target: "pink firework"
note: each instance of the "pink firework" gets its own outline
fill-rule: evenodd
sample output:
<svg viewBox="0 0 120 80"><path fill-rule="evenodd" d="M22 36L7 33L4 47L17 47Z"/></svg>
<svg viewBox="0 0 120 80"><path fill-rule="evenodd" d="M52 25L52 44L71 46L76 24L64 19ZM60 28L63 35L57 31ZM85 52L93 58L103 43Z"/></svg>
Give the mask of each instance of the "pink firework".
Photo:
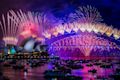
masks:
<svg viewBox="0 0 120 80"><path fill-rule="evenodd" d="M12 15L13 16L18 18L19 19L19 23L18 21L19 25L20 29L21 27L20 31L19 38L19 44L25 39L31 37L38 37L41 32L40 33L41 28L40 19L39 21L39 17L37 14L36 16L34 12L27 11L26 13L21 10L17 11L16 12L14 11L10 11L10 12Z"/></svg>

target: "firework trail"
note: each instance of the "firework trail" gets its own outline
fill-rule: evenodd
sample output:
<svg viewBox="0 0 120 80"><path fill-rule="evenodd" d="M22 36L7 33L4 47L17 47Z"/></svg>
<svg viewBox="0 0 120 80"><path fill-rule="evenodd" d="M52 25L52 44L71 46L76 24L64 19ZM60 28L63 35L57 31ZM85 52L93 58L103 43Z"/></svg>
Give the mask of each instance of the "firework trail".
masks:
<svg viewBox="0 0 120 80"><path fill-rule="evenodd" d="M3 37L3 41L4 39L6 46L8 44L12 44L16 45L18 40L17 37L18 37L20 28L18 23L19 21L17 17L11 16L11 13L9 12L8 11L7 15L2 14L2 20L0 22L0 26L2 30Z"/></svg>
<svg viewBox="0 0 120 80"><path fill-rule="evenodd" d="M88 23L97 23L103 21L103 20L100 14L97 9L88 5L85 7L86 6L81 7L80 6L78 10L76 10L75 15L79 22Z"/></svg>

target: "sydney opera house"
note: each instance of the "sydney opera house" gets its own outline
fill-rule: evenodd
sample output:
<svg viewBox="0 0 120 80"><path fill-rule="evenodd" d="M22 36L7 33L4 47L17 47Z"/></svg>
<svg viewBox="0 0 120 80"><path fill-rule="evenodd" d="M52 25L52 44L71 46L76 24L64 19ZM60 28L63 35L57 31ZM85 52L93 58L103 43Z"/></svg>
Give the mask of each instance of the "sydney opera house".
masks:
<svg viewBox="0 0 120 80"><path fill-rule="evenodd" d="M116 28L114 28L114 25L112 26L107 25L104 21L98 9L90 5L86 5L88 6L80 6L72 12L71 12L67 15L60 17L55 16L55 15L50 12L47 13L43 12L25 11L20 9L18 10L9 10L5 13L2 14L0 20L0 27L2 38L0 45L0 63L1 69L0 76L0 80L119 80L120 78L120 60L119 62L120 56L120 30ZM15 70L16 72L13 71Z"/></svg>

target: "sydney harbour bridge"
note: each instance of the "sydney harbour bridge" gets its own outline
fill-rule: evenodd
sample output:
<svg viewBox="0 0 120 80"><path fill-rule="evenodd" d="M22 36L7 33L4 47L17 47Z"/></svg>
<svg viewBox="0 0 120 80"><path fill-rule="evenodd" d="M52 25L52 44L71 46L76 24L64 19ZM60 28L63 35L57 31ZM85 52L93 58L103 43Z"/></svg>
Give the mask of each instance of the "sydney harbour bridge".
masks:
<svg viewBox="0 0 120 80"><path fill-rule="evenodd" d="M26 51L31 52L36 50L37 48L37 51L40 51L39 47L41 46L39 45L48 45L48 47L47 49L50 55L54 55L62 57L74 58L93 56L103 56L104 58L104 55L111 56L119 56L120 46L119 48L120 41L119 43L120 34L120 30L112 27L114 26L109 26L104 23L103 24L103 20L100 14L97 9L91 6L82 6L84 7L79 7L75 12L71 13L68 15L61 18L59 18L55 16L51 13L46 13L33 12L29 11L25 12L21 10L16 11L12 10L10 10L5 14L2 15L2 20L0 21L0 25L2 32L3 37L2 39L4 42L6 47L9 45L20 47L22 47L24 51ZM29 40L30 37L34 38L31 40ZM25 40L27 39L27 41L25 44ZM24 42L24 45L20 45L23 44Z"/></svg>

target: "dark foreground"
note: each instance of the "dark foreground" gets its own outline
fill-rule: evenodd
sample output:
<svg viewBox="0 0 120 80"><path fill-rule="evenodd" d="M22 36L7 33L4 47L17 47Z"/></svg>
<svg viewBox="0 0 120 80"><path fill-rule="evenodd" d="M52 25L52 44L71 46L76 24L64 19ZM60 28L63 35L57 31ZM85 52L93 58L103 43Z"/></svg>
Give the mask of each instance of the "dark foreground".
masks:
<svg viewBox="0 0 120 80"><path fill-rule="evenodd" d="M66 60L54 59L46 60L42 59L42 60L35 59L33 60L13 60L1 61L0 74L0 80L120 80L120 61L118 60Z"/></svg>

